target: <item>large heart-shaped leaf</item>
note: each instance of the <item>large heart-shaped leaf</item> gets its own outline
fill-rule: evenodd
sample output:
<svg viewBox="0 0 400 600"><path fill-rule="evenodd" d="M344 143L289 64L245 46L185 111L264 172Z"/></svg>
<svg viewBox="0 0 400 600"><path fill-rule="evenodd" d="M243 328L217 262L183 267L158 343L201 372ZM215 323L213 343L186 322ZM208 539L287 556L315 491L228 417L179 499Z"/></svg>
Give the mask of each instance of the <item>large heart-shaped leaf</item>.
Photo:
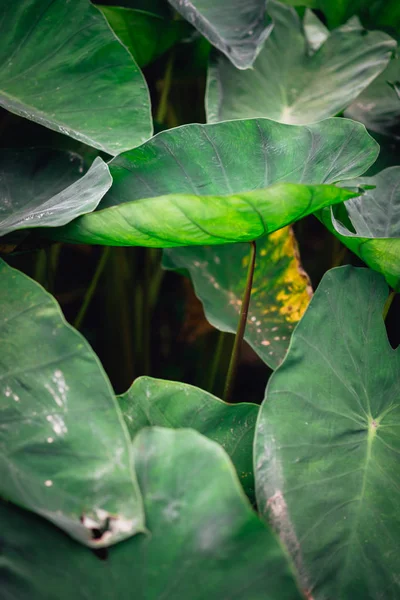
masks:
<svg viewBox="0 0 400 600"><path fill-rule="evenodd" d="M131 9L118 6L98 6L117 36L129 50L140 67L144 67L162 54L191 31L189 24L181 20L174 20L148 11Z"/></svg>
<svg viewBox="0 0 400 600"><path fill-rule="evenodd" d="M107 165L100 157L96 158L88 172L82 176L84 165L82 158L71 152L43 149L6 149L0 151L0 237L15 230L36 227L52 227L64 225L80 215L93 211L112 184L112 179Z"/></svg>
<svg viewBox="0 0 400 600"><path fill-rule="evenodd" d="M356 22L353 26L347 25L334 31L316 52L312 52L299 17L294 9L271 0L269 11L275 22L273 31L250 71L237 71L223 55L214 56L209 69L206 101L207 119L210 123L234 118L265 117L284 123L301 124L312 123L335 115L346 107L386 68L397 42L382 32L366 32Z"/></svg>
<svg viewBox="0 0 400 600"><path fill-rule="evenodd" d="M123 45L119 42L98 10L87 0L70 3L63 0L14 0L3 5L0 29L1 44L0 55L0 105L10 111L114 155L141 143L151 136L152 128L148 90L143 77L132 57Z"/></svg>
<svg viewBox="0 0 400 600"><path fill-rule="evenodd" d="M174 600L181 599L199 600L220 598L255 600L300 600L287 560L273 535L260 521L245 498L229 459L221 447L193 430L144 429L136 438L133 446L139 483L144 496L148 534L139 535L110 549L106 562L101 561L88 550L65 537L55 528L38 518L6 505L0 505L2 553L3 595L14 600L66 600L72 596L78 600L94 599L99 600Z"/></svg>
<svg viewBox="0 0 400 600"><path fill-rule="evenodd" d="M367 177L354 180L352 184L367 188L363 196L346 202L336 217L334 211L329 208L320 212L321 220L345 245L362 259L367 265L383 274L392 287L399 290L400 284L400 167L391 167L372 177Z"/></svg>
<svg viewBox="0 0 400 600"><path fill-rule="evenodd" d="M254 480L252 463L253 457L252 450L255 424L259 407L250 403L239 403L231 405L200 389L186 384L143 377L139 377L127 392L119 397L119 404L132 438L142 429L149 426L158 426L176 429L192 428L220 444L230 456L247 495L254 497Z"/></svg>
<svg viewBox="0 0 400 600"><path fill-rule="evenodd" d="M397 0L333 0L316 0L315 7L323 11L326 17L329 27L336 27L345 22L354 15L358 15L362 17L363 23L370 27L373 26L378 28L387 27L391 29L395 29L400 27L400 6Z"/></svg>
<svg viewBox="0 0 400 600"><path fill-rule="evenodd" d="M361 125L353 121L342 119L332 119L307 127L290 126L263 119L249 119L206 125L193 124L162 132L140 147L117 157L109 164L114 184L96 211L82 217L51 235L66 241L119 245L139 245L161 247L214 244L251 240L276 230L324 206L337 202L354 193L325 185L360 175L375 161L378 146Z"/></svg>
<svg viewBox="0 0 400 600"><path fill-rule="evenodd" d="M400 138L400 59L397 58L390 61L388 66L348 108L345 112L345 115L361 122L369 129L373 131L398 138Z"/></svg>
<svg viewBox="0 0 400 600"><path fill-rule="evenodd" d="M257 253L252 292L245 334L245 339L265 363L275 369L285 356L293 328L300 319L308 304L311 293L310 281L300 265L297 246L293 233L290 229L285 228L257 241ZM214 247L168 249L164 251L163 267L170 269L178 269L187 271L192 279L197 296L202 301L207 319L215 328L229 332L236 332L245 285L249 258L249 247L245 244L237 244Z"/></svg>
<svg viewBox="0 0 400 600"><path fill-rule="evenodd" d="M383 278L372 270L341 267L325 275L305 315L294 332L287 358L270 379L257 427L255 449L257 503L265 517L270 519L294 558L303 587L313 599L370 600L398 598L400 593L398 540L400 533L399 501L400 447L398 428L400 424L399 383L400 358L398 350L393 350L388 340L382 314L388 291Z"/></svg>
<svg viewBox="0 0 400 600"><path fill-rule="evenodd" d="M271 0L232 0L228 3L209 0L169 0L170 4L204 35L208 40L229 58L237 69L246 69L251 67L265 40L270 33L272 26L266 14L266 5Z"/></svg>
<svg viewBox="0 0 400 600"><path fill-rule="evenodd" d="M84 338L66 323L55 300L37 283L0 261L0 305L2 309L0 320L0 423L0 495L45 517L87 545L98 546L108 545L144 530L141 495L132 469L129 436L110 384L96 356Z"/></svg>

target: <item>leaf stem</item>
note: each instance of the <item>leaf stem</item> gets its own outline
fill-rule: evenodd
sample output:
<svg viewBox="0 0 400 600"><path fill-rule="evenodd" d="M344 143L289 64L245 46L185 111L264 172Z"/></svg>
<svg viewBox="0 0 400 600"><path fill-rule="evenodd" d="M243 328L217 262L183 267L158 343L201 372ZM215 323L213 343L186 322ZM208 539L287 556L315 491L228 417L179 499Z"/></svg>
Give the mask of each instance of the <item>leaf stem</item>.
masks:
<svg viewBox="0 0 400 600"><path fill-rule="evenodd" d="M162 89L161 93L158 107L156 115L156 119L159 123L163 123L165 119L167 113L168 105L168 98L171 86L172 80L172 73L174 64L175 56L175 52L172 50L169 55L164 76L162 83Z"/></svg>
<svg viewBox="0 0 400 600"><path fill-rule="evenodd" d="M244 335L246 326L251 294L254 272L256 256L256 244L253 240L250 244L251 249L245 289L242 301L238 325L227 375L223 398L226 402L230 401L236 377L238 364Z"/></svg>
<svg viewBox="0 0 400 600"><path fill-rule="evenodd" d="M220 331L219 334L217 343L210 371L210 374L206 390L207 389L212 394L215 384L215 382L218 371L220 369L221 365L222 354L225 340L227 336L227 332Z"/></svg>
<svg viewBox="0 0 400 600"><path fill-rule="evenodd" d="M385 303L383 311L383 317L384 321L386 320L387 316L393 301L396 294L396 290L392 290L389 295Z"/></svg>
<svg viewBox="0 0 400 600"><path fill-rule="evenodd" d="M92 299L97 287L99 280L109 256L111 248L106 246L103 251L92 279L88 288L85 294L83 302L76 318L73 325L76 329L79 329L84 319L89 305Z"/></svg>

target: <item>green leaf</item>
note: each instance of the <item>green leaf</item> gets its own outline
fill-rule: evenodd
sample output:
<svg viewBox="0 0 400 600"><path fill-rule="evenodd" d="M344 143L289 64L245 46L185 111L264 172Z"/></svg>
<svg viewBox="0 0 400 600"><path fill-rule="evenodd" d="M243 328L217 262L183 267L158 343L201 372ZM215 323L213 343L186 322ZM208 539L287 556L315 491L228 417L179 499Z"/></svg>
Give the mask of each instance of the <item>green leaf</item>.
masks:
<svg viewBox="0 0 400 600"><path fill-rule="evenodd" d="M77 600L95 599L175 600L179 598L194 600L214 599L279 600L300 600L287 560L274 536L259 520L245 497L229 460L222 448L196 432L189 430L174 431L159 428L145 429L136 437L133 446L139 482L145 501L146 517L149 533L136 536L109 549L107 561L101 561L88 550L70 540L43 520L1 503L3 573L3 595L14 600L69 599L73 596Z"/></svg>
<svg viewBox="0 0 400 600"><path fill-rule="evenodd" d="M388 291L384 278L370 270L342 267L326 273L305 315L294 332L288 354L282 366L271 376L257 426L255 451L257 505L279 533L296 563L302 586L313 599L370 600L398 598L400 594L398 540L400 532L399 505L400 446L398 432L400 413L398 400L400 359L398 350L393 350L388 340L382 314Z"/></svg>
<svg viewBox="0 0 400 600"><path fill-rule="evenodd" d="M211 0L169 0L170 4L187 20L205 36L209 41L213 45L226 55L237 69L246 69L251 67L263 44L271 32L272 26L266 12L266 2L269 6L270 0L232 0L228 3Z"/></svg>
<svg viewBox="0 0 400 600"><path fill-rule="evenodd" d="M293 328L300 319L307 306L312 292L309 280L300 264L297 245L292 231L287 227L257 241L257 252L251 300L245 334L245 339L264 362L272 368L276 368L284 358ZM249 247L245 244L237 244L214 247L168 249L164 251L163 267L170 269L182 269L188 272L193 282L196 294L202 302L208 321L219 330L235 333L237 328L246 279L249 256Z"/></svg>
<svg viewBox="0 0 400 600"><path fill-rule="evenodd" d="M230 405L203 390L186 384L145 377L137 378L128 391L118 398L120 407L132 439L142 429L149 426L157 426L176 429L192 428L221 445L230 457L235 467L247 495L254 496L254 480L252 462L252 451L255 422L257 418L259 406L249 403L241 403Z"/></svg>
<svg viewBox="0 0 400 600"><path fill-rule="evenodd" d="M284 125L263 118L206 125L193 124L162 132L140 147L117 157L109 164L114 184L95 212L77 219L69 225L50 234L65 241L115 245L138 245L158 247L216 244L251 240L276 230L322 207L346 199L356 193L325 185L360 175L375 161L378 146L361 125L351 120L333 119L307 127Z"/></svg>
<svg viewBox="0 0 400 600"><path fill-rule="evenodd" d="M85 544L97 547L112 544L144 529L141 495L132 468L128 433L110 384L96 356L84 338L66 323L55 300L34 281L0 261L0 305L2 309L0 320L0 343L2 350L0 357L0 496L45 517Z"/></svg>
<svg viewBox="0 0 400 600"><path fill-rule="evenodd" d="M358 185L366 188L363 196L346 202L344 206L344 215L339 213L337 218L331 208L321 211L320 218L330 231L338 237L340 241L356 254L370 267L383 274L390 285L395 289L400 290L400 167L391 167L374 176L362 178L353 181L350 185ZM373 189L367 188L374 185Z"/></svg>
<svg viewBox="0 0 400 600"><path fill-rule="evenodd" d="M80 0L72 5L64 0L14 0L3 5L0 33L2 42L0 53L0 105L12 112L114 155L141 143L152 135L149 94L143 77L131 55L119 42L98 10L87 0Z"/></svg>
<svg viewBox="0 0 400 600"><path fill-rule="evenodd" d="M341 24L344 23L354 15L360 16L364 24L369 27L375 27L380 29L385 27L390 29L395 30L400 28L400 6L397 0L331 0L316 0L317 7L324 12L330 28L336 27Z"/></svg>
<svg viewBox="0 0 400 600"><path fill-rule="evenodd" d="M106 18L114 32L131 53L140 67L144 67L161 55L183 38L190 33L191 29L187 22L164 18L151 12L120 7L108 6L97 6Z"/></svg>
<svg viewBox="0 0 400 600"><path fill-rule="evenodd" d="M385 69L396 46L396 42L383 32L365 32L358 24L346 25L332 32L316 53L312 52L304 31L302 22L294 9L270 0L269 11L274 21L274 28L250 71L237 71L223 55L214 56L209 68L206 99L207 122L216 122L234 118L265 117L284 123L301 124L312 123L333 116L345 108Z"/></svg>
<svg viewBox="0 0 400 600"><path fill-rule="evenodd" d="M84 176L84 163L80 156L71 152L43 149L1 149L0 154L0 189L1 193L0 214L0 237L15 230L36 227L52 227L64 225L80 215L93 211L112 184L112 179L107 165L100 157L96 158L88 172Z"/></svg>
<svg viewBox="0 0 400 600"><path fill-rule="evenodd" d="M390 61L388 66L348 108L345 113L346 116L361 122L370 130L400 139L400 59L397 58Z"/></svg>

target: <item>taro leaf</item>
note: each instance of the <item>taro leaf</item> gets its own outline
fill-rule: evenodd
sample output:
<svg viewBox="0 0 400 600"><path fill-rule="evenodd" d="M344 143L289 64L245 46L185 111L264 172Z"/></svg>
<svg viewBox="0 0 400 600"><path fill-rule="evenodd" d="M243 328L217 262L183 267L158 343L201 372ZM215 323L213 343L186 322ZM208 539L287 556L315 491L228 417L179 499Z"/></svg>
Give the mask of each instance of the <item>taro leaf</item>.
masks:
<svg viewBox="0 0 400 600"><path fill-rule="evenodd" d="M329 184L362 174L375 161L378 146L361 125L351 120L332 119L307 127L290 126L263 119L249 119L206 125L193 124L162 132L140 147L116 157L109 165L114 184L100 204L97 211L79 218L65 227L51 232L52 237L66 241L115 245L138 245L160 247L214 244L251 240L276 230L324 206L338 202L347 194L352 196L356 193L321 184Z"/></svg>
<svg viewBox="0 0 400 600"><path fill-rule="evenodd" d="M288 353L282 365L271 377L257 425L255 446L256 490L259 509L274 525L297 565L302 586L314 600L337 599L345 600L394 599L400 595L398 541L400 533L399 500L400 453L399 350L393 350L388 340L382 314L388 291L383 278L373 271L346 266L332 270L325 275L305 315L294 332Z"/></svg>
<svg viewBox="0 0 400 600"><path fill-rule="evenodd" d="M400 28L400 3L396 0L316 0L316 7L323 11L325 15L330 28L336 27L345 22L351 17L355 15L360 16L364 24L369 27L381 28L386 27L395 30Z"/></svg>
<svg viewBox="0 0 400 600"><path fill-rule="evenodd" d="M366 32L357 24L345 26L334 31L316 52L312 52L303 30L303 26L295 9L271 1L269 10L275 24L273 31L250 71L237 71L223 55L214 56L209 69L206 99L207 122L216 122L234 118L267 117L283 123L304 124L315 122L337 114L346 107L386 68L397 42L382 32Z"/></svg>
<svg viewBox="0 0 400 600"><path fill-rule="evenodd" d="M2 309L0 320L0 423L0 496L44 516L85 544L96 547L109 545L144 529L141 495L132 469L129 436L110 384L96 356L85 339L65 322L56 301L34 281L0 261L0 305Z"/></svg>
<svg viewBox="0 0 400 600"><path fill-rule="evenodd" d="M145 11L113 6L98 6L117 36L129 50L140 67L144 67L161 55L185 36L189 34L191 29L187 22L164 18L160 15Z"/></svg>
<svg viewBox="0 0 400 600"><path fill-rule="evenodd" d="M292 231L287 227L257 241L257 253L251 300L245 334L245 339L264 362L272 368L276 368L282 360L288 347L292 329L300 319L309 302L311 291L309 280L300 265L297 245ZM216 247L184 248L164 250L163 268L186 270L192 279L196 294L202 302L208 321L219 330L230 332L236 332L245 285L249 258L249 248L247 244L237 244Z"/></svg>
<svg viewBox="0 0 400 600"><path fill-rule="evenodd" d="M400 139L400 59L397 58L390 61L388 66L348 108L345 112L346 116L361 122L370 130Z"/></svg>
<svg viewBox="0 0 400 600"><path fill-rule="evenodd" d="M107 560L103 563L87 549L69 539L43 520L8 505L1 504L1 523L3 595L14 600L66 600L73 597L77 600L131 600L223 599L238 600L300 600L287 559L271 531L263 524L252 510L242 491L231 463L221 447L194 431L152 428L141 431L135 439L133 446L139 483L144 497L148 534L138 535L109 549Z"/></svg>
<svg viewBox="0 0 400 600"><path fill-rule="evenodd" d="M107 164L98 156L88 172L82 176L84 164L80 156L71 152L43 149L1 149L0 154L0 237L15 230L33 227L52 227L64 225L80 215L93 211L112 184L112 180Z"/></svg>
<svg viewBox="0 0 400 600"><path fill-rule="evenodd" d="M266 0L233 0L228 3L214 0L169 0L170 4L208 39L210 43L226 55L236 68L245 69L250 68L261 49L264 42L271 32L272 26L266 13Z"/></svg>
<svg viewBox="0 0 400 600"><path fill-rule="evenodd" d="M252 452L255 422L257 418L259 408L256 404L246 403L228 404L205 391L190 385L146 377L139 377L127 392L119 397L119 404L132 439L142 428L150 426L158 426L176 429L192 428L218 443L223 447L232 460L247 496L254 497L253 456Z"/></svg>
<svg viewBox="0 0 400 600"><path fill-rule="evenodd" d="M145 81L131 55L119 42L98 10L87 0L68 2L64 0L15 0L3 3L0 30L1 39L0 62L0 105L12 112L114 155L141 143L152 135L149 95Z"/></svg>
<svg viewBox="0 0 400 600"><path fill-rule="evenodd" d="M350 185L359 185L363 187L375 186L374 189L366 189L362 197L355 198L345 203L345 214L335 217L335 213L329 209L320 212L321 220L340 240L344 244L364 261L367 265L383 274L390 285L395 289L400 290L400 167L391 167L374 176L362 178L353 181ZM349 229L345 224L350 218Z"/></svg>

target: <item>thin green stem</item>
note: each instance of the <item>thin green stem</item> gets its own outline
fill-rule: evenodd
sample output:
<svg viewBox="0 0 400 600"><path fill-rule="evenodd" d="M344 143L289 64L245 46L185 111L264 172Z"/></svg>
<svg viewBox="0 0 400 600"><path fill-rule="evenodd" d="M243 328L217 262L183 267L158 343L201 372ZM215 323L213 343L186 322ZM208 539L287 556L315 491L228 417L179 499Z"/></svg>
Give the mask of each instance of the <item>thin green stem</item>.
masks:
<svg viewBox="0 0 400 600"><path fill-rule="evenodd" d="M211 367L210 374L207 386L207 390L212 393L215 385L215 381L217 376L217 374L221 367L221 361L223 354L223 349L225 340L227 336L227 332L219 332L218 340Z"/></svg>
<svg viewBox="0 0 400 600"><path fill-rule="evenodd" d="M36 259L33 278L40 284L47 289L47 280L48 268L47 270L48 257L45 250L41 249L38 253Z"/></svg>
<svg viewBox="0 0 400 600"><path fill-rule="evenodd" d="M175 57L174 51L172 50L169 55L163 80L161 93L158 107L156 115L156 119L159 123L163 123L167 114L168 104L168 98L172 82L172 75Z"/></svg>
<svg viewBox="0 0 400 600"><path fill-rule="evenodd" d="M251 295L256 256L256 244L254 241L250 243L251 250L245 289L242 301L238 326L235 338L224 391L224 399L227 403L230 401L236 377L238 364L239 362L242 344L246 326Z"/></svg>
<svg viewBox="0 0 400 600"><path fill-rule="evenodd" d="M389 295L384 306L383 313L383 319L386 320L387 316L393 301L396 294L396 290L392 290Z"/></svg>
<svg viewBox="0 0 400 600"><path fill-rule="evenodd" d="M150 294L150 287L152 268L152 257L151 248L145 248L145 258L142 303L142 345L143 367L143 375L149 375L151 367L150 350L150 339L151 317Z"/></svg>
<svg viewBox="0 0 400 600"><path fill-rule="evenodd" d="M111 248L106 246L103 251L92 279L88 288L85 295L83 302L76 318L74 322L74 328L79 329L86 315L87 310L93 297L95 292L101 275L103 271L109 256Z"/></svg>

